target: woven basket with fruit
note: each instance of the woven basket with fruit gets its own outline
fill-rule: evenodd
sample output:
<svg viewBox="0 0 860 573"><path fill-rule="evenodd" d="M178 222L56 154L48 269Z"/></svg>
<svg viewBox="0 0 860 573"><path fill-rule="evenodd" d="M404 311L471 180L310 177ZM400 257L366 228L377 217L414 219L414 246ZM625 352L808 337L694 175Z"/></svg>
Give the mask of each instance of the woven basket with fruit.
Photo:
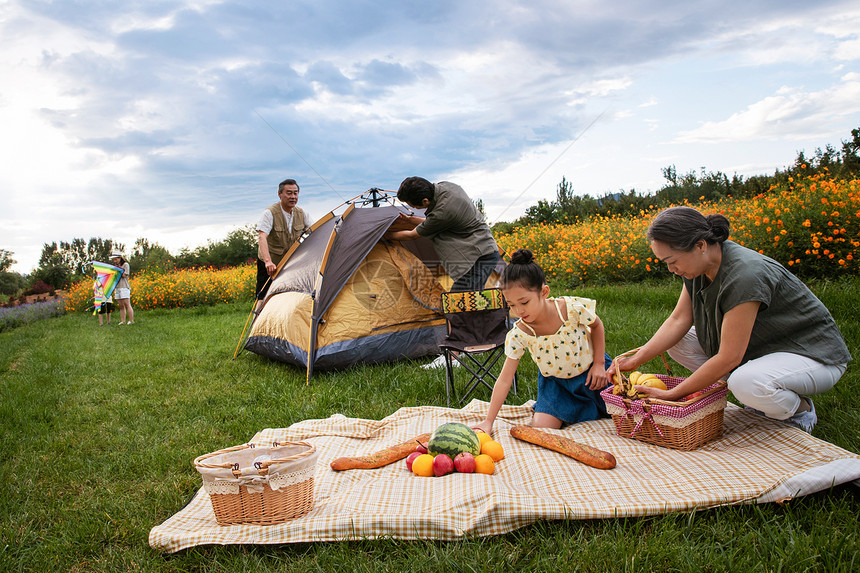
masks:
<svg viewBox="0 0 860 573"><path fill-rule="evenodd" d="M601 395L615 424L618 435L669 448L684 450L695 449L722 434L723 415L727 402L727 387L725 381L719 381L701 391L686 396L683 401L668 401L644 397L634 389L636 385L670 389L683 382L685 378L636 371L626 375L618 371L612 384L602 391ZM618 356L625 356L639 349L635 349ZM664 365L668 366L664 358Z"/></svg>

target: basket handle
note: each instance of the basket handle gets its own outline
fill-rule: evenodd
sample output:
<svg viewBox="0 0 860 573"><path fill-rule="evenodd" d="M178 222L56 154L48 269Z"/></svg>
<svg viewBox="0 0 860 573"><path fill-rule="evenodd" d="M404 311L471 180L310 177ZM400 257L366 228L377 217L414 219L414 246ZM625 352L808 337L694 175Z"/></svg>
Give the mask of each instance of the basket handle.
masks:
<svg viewBox="0 0 860 573"><path fill-rule="evenodd" d="M269 465L293 461L312 455L316 450L315 446L307 442L295 442L285 441L283 442L273 442L274 447L295 445L298 446L306 446L307 450L282 458L272 459L254 463L254 466L262 476L268 472ZM193 460L194 466L209 469L214 469L223 468L230 469L238 477L242 472L237 473L238 464L227 462L220 464L216 464L204 463L204 460L222 454L245 449L252 449L258 446L253 443L249 443L222 449L217 451L199 456Z"/></svg>
<svg viewBox="0 0 860 573"><path fill-rule="evenodd" d="M661 353L661 357L663 364L668 376L673 376L671 368L668 362L666 357L666 353L664 352L665 353Z"/></svg>
<svg viewBox="0 0 860 573"><path fill-rule="evenodd" d="M666 371L668 376L673 376L672 372L671 367L668 362L665 351L660 354L664 367ZM642 348L640 346L617 355L613 361L613 363L616 363L618 358L619 358L633 354L637 352ZM619 376L621 373L619 370Z"/></svg>

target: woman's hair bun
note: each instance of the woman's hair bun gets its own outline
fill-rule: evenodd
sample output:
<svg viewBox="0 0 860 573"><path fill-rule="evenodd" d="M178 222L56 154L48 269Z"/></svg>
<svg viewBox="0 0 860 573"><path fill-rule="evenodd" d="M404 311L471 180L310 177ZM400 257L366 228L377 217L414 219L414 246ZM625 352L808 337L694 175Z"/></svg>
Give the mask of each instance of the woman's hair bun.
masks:
<svg viewBox="0 0 860 573"><path fill-rule="evenodd" d="M534 259L533 253L528 249L518 249L511 256L511 263L505 267L500 278L500 286L503 290L517 285L528 290L536 291L540 291L547 281L544 272Z"/></svg>
<svg viewBox="0 0 860 573"><path fill-rule="evenodd" d="M511 257L511 264L528 264L534 262L534 256L532 252L528 249L517 249Z"/></svg>
<svg viewBox="0 0 860 573"><path fill-rule="evenodd" d="M721 214L711 214L706 217L710 228L711 233L716 242L721 243L728 239L730 232L730 223L726 217Z"/></svg>

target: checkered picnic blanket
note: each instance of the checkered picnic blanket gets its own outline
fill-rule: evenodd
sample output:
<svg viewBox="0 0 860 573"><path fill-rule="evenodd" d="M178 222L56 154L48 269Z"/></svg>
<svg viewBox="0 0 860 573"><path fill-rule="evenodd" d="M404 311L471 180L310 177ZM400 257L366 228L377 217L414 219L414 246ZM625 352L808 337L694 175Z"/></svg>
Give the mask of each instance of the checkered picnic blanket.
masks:
<svg viewBox="0 0 860 573"><path fill-rule="evenodd" d="M503 445L506 456L491 475L453 473L439 478L414 477L402 461L374 470L332 471L329 464L335 458L373 452L433 430L442 423L456 421L471 425L483 419L489 403L475 399L461 410L428 406L403 408L382 420L355 419L336 414L326 419L307 420L283 429L265 429L250 441L301 440L315 444L320 453L315 472L315 505L309 513L286 523L266 526L244 525L218 526L207 494L201 489L186 507L150 531L149 545L167 554L201 544L270 544L379 538L454 540L461 537L503 534L539 520L628 517L694 510L729 504L780 501L860 479L860 456L813 437L797 429L757 416L729 404L725 414L723 437L691 452L674 451L617 436L611 419L580 423L555 432L614 454L618 464L613 470L597 470L554 452L511 438L510 427L530 422L532 403L503 407L494 427L494 437Z"/></svg>

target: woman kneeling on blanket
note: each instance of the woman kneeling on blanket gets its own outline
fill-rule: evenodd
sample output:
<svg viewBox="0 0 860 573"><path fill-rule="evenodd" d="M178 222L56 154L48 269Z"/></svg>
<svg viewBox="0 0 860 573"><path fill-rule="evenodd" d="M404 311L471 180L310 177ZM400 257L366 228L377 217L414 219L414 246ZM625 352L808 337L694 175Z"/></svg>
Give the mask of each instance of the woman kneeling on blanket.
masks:
<svg viewBox="0 0 860 573"><path fill-rule="evenodd" d="M730 229L728 220L720 214L705 216L690 207L674 207L659 213L646 233L654 255L667 264L669 270L683 278L683 287L675 309L649 341L631 356L620 358L609 370L631 371L665 351L675 360L693 372L684 382L669 391L637 386L638 390L658 399L675 400L706 387L721 379L727 379L729 390L749 411L796 426L809 433L818 421L810 395L821 393L833 387L845 371L851 356L834 320L824 305L802 282L776 261L728 240Z"/></svg>
<svg viewBox="0 0 860 573"><path fill-rule="evenodd" d="M543 270L533 259L532 252L524 248L515 252L502 274L500 285L502 293L510 308L520 318L507 335L505 345L506 360L494 386L487 417L474 428L491 435L493 423L507 396L520 360L527 348L539 368L538 391L532 423L534 427L559 428L565 424L597 419L607 415L605 405L599 393L610 383L606 370L612 361L605 351L604 325L595 313L595 300L575 297L548 298L549 290Z"/></svg>

